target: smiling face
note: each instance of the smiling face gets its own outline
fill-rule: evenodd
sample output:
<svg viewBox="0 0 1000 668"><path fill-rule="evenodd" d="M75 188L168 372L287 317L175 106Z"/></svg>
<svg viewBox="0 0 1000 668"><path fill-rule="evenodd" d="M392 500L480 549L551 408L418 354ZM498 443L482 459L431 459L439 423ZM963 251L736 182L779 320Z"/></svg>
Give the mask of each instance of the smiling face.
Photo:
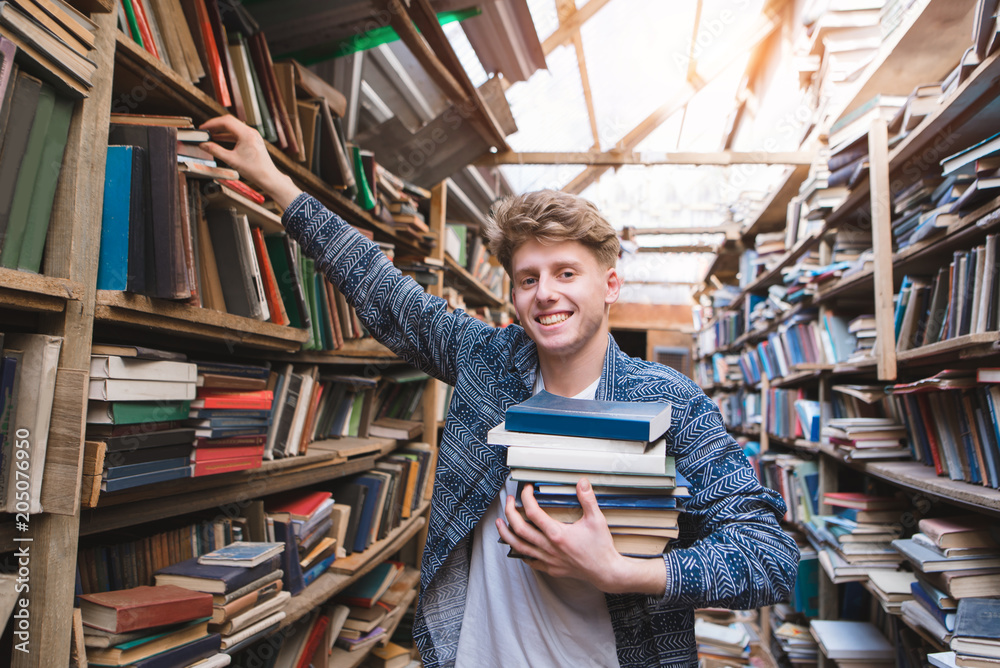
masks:
<svg viewBox="0 0 1000 668"><path fill-rule="evenodd" d="M579 363L598 358L602 361L607 344L608 308L618 299L621 283L615 268L602 267L593 252L579 241L563 241L546 245L530 238L519 246L513 254L511 263L513 302L519 318L528 335L536 344L541 362Z"/></svg>

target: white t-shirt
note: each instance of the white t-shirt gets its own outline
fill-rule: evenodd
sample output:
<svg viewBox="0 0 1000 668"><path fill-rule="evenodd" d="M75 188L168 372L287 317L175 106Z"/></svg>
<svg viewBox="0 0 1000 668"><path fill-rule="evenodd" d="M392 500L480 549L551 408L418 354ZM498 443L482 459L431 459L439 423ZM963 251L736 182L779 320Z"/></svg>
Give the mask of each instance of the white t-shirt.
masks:
<svg viewBox="0 0 1000 668"><path fill-rule="evenodd" d="M508 546L498 543L499 535L494 523L497 517L505 518L504 508L507 496L516 494L517 483L508 479L474 530L470 571L463 623L457 651L457 667L504 667L508 666L555 667L618 667L614 634L604 594L587 582L570 578L555 578L532 569L522 560L507 557ZM599 379L574 398L594 399ZM538 372L535 393L545 388Z"/></svg>

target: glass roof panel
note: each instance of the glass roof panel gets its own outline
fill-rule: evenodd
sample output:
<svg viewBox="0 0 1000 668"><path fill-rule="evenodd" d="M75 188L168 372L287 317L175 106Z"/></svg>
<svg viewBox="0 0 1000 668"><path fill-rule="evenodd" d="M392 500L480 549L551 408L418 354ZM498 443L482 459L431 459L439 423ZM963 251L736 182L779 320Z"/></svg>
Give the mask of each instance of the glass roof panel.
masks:
<svg viewBox="0 0 1000 668"><path fill-rule="evenodd" d="M459 22L453 22L441 26L445 34L471 81L477 88L488 80L488 76Z"/></svg>
<svg viewBox="0 0 1000 668"><path fill-rule="evenodd" d="M602 149L608 150L653 111L686 89L687 56L683 45L689 42L696 6L695 2L650 2L643 0L613 0L580 28L582 37Z"/></svg>
<svg viewBox="0 0 1000 668"><path fill-rule="evenodd" d="M542 42L554 32L559 27L559 21L556 7L555 0L528 0L527 4L540 42Z"/></svg>
<svg viewBox="0 0 1000 668"><path fill-rule="evenodd" d="M578 165L504 165L499 168L515 193L523 193L543 189L562 189L586 168Z"/></svg>

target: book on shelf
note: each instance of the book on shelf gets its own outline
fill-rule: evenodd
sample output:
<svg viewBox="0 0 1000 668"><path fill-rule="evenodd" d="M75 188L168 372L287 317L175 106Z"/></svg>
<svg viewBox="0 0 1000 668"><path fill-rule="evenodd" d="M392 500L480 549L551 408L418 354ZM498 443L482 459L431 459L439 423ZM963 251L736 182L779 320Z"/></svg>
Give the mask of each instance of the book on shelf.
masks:
<svg viewBox="0 0 1000 668"><path fill-rule="evenodd" d="M14 463L16 452L27 448L30 469L28 473L28 513L42 513L41 494L49 432L52 421L59 355L64 341L62 337L38 334L6 333L2 338L4 385L3 406L0 416L6 411L6 424L1 423L5 455L0 466L0 507L9 512L23 508L23 499L17 499L17 480L23 480L23 470L21 477L16 475L20 469Z"/></svg>
<svg viewBox="0 0 1000 668"><path fill-rule="evenodd" d="M80 597L83 620L86 626L117 634L186 622L210 616L212 604L211 595L174 586L163 586L157 587L143 586L129 589L84 595Z"/></svg>
<svg viewBox="0 0 1000 668"><path fill-rule="evenodd" d="M205 565L234 566L249 568L257 565L281 553L284 549L284 545L279 543L263 543L244 541L240 541L199 556L198 562Z"/></svg>
<svg viewBox="0 0 1000 668"><path fill-rule="evenodd" d="M955 627L955 631L950 643L951 649L961 656L983 657L1000 660L1000 633L995 622L1000 610L997 599L972 597L959 600Z"/></svg>
<svg viewBox="0 0 1000 668"><path fill-rule="evenodd" d="M216 634L209 634L207 620L191 623L173 631L151 635L106 648L88 648L87 653L87 661L100 665L125 666L142 666L144 661L148 661L150 665L166 661L176 661L187 660L193 655L193 659L204 658L206 652L213 653L220 648L220 637Z"/></svg>
<svg viewBox="0 0 1000 668"><path fill-rule="evenodd" d="M208 565L198 563L197 557L189 559L160 569L155 573L156 584L173 584L198 591L204 591L214 594L226 594L278 569L281 557L273 557L251 568Z"/></svg>

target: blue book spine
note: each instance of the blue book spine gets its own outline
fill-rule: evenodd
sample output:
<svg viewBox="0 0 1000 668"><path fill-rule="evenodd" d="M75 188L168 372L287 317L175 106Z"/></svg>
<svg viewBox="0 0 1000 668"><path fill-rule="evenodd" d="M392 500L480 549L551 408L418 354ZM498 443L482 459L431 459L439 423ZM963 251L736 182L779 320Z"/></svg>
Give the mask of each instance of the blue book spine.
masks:
<svg viewBox="0 0 1000 668"><path fill-rule="evenodd" d="M987 430L991 438L990 448L985 452L992 475L992 487L996 488L1000 487L1000 423L993 399L993 393L987 388L980 389L989 414L989 420L990 424Z"/></svg>
<svg viewBox="0 0 1000 668"><path fill-rule="evenodd" d="M956 614L945 610L939 607L937 599L925 590L921 582L918 581L911 583L911 592L916 600L942 624L950 633L955 631Z"/></svg>
<svg viewBox="0 0 1000 668"><path fill-rule="evenodd" d="M191 473L191 469L189 465L177 468L136 475L123 478L118 478L107 480L102 483L102 490L109 492L165 481L190 477Z"/></svg>
<svg viewBox="0 0 1000 668"><path fill-rule="evenodd" d="M105 471L106 480L121 478L167 470L189 465L189 457L178 457L169 459L148 462L107 467Z"/></svg>
<svg viewBox="0 0 1000 668"><path fill-rule="evenodd" d="M131 146L109 146L107 151L104 196L97 282L97 290L127 290L131 180L133 159Z"/></svg>
<svg viewBox="0 0 1000 668"><path fill-rule="evenodd" d="M355 479L355 483L369 487L363 505L353 548L354 552L363 552L370 544L369 539L374 519L374 515L383 482L380 478L361 476Z"/></svg>
<svg viewBox="0 0 1000 668"><path fill-rule="evenodd" d="M336 554L332 554L325 558L325 559L309 568L303 575L303 582L306 587L310 584L326 571L336 558Z"/></svg>

